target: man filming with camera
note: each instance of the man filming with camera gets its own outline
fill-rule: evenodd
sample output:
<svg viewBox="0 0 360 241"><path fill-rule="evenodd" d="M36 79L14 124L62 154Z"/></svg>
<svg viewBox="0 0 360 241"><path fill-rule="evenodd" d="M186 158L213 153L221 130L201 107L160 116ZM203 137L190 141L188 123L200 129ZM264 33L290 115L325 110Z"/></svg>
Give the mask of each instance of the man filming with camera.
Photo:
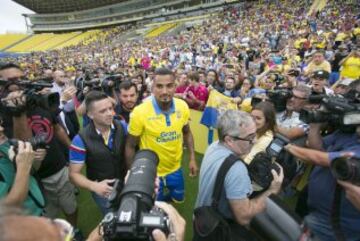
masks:
<svg viewBox="0 0 360 241"><path fill-rule="evenodd" d="M3 101L13 97L17 99L16 101L6 101L4 108L7 112L7 116L13 116L14 121L18 115L23 117L22 130L27 130L22 134L21 139L30 139L32 135L36 138L43 138L47 148L44 159L36 163L36 173L40 179L44 187L43 192L46 200L45 215L49 217L56 217L60 210L64 211L67 219L74 226L76 226L77 220L77 205L74 191L74 186L70 183L67 164L64 154L61 150L60 143L66 146L70 146L71 142L62 126L58 123L56 114L59 106L59 98L58 94L51 93L47 84L25 81L23 79L25 75L19 66L10 63L3 65L0 69L0 77L6 81L5 89L3 89ZM18 124L11 119L4 125L5 129L14 127Z"/></svg>
<svg viewBox="0 0 360 241"><path fill-rule="evenodd" d="M291 144L289 144L284 148L293 155L315 166L309 178L308 187L308 199L309 213L305 219L309 227L321 241L343 240L350 241L355 241L360 240L360 228L359 187L354 188L354 185L359 185L360 173L360 144L359 140L360 132L360 123L356 123L356 131L345 131L343 125L331 134L322 138L320 134L322 124L316 123L310 123L310 127L308 137L308 149ZM340 185L337 184L337 178L351 182L352 184L340 182ZM345 176L353 172L353 176ZM340 187L344 185L344 189Z"/></svg>
<svg viewBox="0 0 360 241"><path fill-rule="evenodd" d="M278 132L283 135L290 139L294 139L299 138L305 136L308 129L309 125L300 120L299 116L299 112L308 104L307 100L311 93L311 88L303 84L299 84L292 89L292 93L291 97L287 100L286 105L286 110L282 112L277 114L277 118Z"/></svg>

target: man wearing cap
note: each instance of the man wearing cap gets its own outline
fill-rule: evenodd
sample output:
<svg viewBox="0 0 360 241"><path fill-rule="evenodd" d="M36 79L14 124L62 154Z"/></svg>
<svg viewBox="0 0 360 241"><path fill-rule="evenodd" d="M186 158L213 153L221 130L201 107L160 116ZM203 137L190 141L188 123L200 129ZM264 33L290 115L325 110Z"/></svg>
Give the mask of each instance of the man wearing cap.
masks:
<svg viewBox="0 0 360 241"><path fill-rule="evenodd" d="M320 70L326 71L326 72L330 73L331 71L331 66L329 62L325 59L323 51L318 51L314 53L312 59L304 70L304 74L305 76L309 76L314 72Z"/></svg>
<svg viewBox="0 0 360 241"><path fill-rule="evenodd" d="M327 86L328 80L330 73L326 71L322 70L318 70L314 72L313 72L310 78L310 85L312 90L312 94L314 95L318 95L323 94L328 95L333 94L333 91L329 88Z"/></svg>

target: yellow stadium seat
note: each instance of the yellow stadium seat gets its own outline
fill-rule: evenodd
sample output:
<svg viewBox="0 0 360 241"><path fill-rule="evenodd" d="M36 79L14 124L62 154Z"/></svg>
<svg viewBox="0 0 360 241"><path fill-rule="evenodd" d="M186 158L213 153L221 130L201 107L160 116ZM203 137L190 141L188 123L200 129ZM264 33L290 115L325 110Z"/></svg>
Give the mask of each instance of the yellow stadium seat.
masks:
<svg viewBox="0 0 360 241"><path fill-rule="evenodd" d="M155 27L148 32L145 37L149 38L156 37L168 31L178 25L176 24L178 23L166 23L168 24L163 24L159 26Z"/></svg>
<svg viewBox="0 0 360 241"><path fill-rule="evenodd" d="M0 37L0 50L10 46L10 45L14 44L19 41L27 37L29 35L23 34L1 34Z"/></svg>
<svg viewBox="0 0 360 241"><path fill-rule="evenodd" d="M35 47L50 39L54 37L54 34L36 34L34 35L22 42L14 46L7 50L9 52L29 52Z"/></svg>

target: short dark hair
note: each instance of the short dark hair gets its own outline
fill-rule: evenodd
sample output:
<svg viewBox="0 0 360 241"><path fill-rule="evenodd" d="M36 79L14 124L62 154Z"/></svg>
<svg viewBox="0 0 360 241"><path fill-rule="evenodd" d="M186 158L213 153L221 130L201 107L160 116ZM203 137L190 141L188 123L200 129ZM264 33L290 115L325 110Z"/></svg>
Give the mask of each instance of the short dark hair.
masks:
<svg viewBox="0 0 360 241"><path fill-rule="evenodd" d="M109 98L108 97L104 92L93 90L95 91L91 91L86 95L85 99L85 103L86 111L88 111L90 109L91 105L93 102L105 99Z"/></svg>
<svg viewBox="0 0 360 241"><path fill-rule="evenodd" d="M0 71L11 68L15 68L21 70L21 68L17 65L13 63L9 62L11 63L0 63Z"/></svg>
<svg viewBox="0 0 360 241"><path fill-rule="evenodd" d="M155 71L155 76L158 75L162 75L160 76L167 75L171 75L175 81L175 76L173 71L168 68L161 67L163 68L157 68Z"/></svg>
<svg viewBox="0 0 360 241"><path fill-rule="evenodd" d="M127 80L122 82L119 85L119 91L120 93L122 89L127 90L131 89L133 87L135 88L136 94L138 92L137 87L133 82Z"/></svg>

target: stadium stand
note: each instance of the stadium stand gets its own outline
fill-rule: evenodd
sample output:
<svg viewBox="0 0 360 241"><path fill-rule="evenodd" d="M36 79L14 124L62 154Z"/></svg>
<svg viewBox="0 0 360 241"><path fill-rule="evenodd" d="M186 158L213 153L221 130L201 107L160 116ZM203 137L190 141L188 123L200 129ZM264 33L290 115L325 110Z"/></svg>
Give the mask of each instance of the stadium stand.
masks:
<svg viewBox="0 0 360 241"><path fill-rule="evenodd" d="M9 52L30 52L31 50L32 49L41 44L45 42L50 39L56 37L52 34L35 34L37 35L33 35L29 38L24 41L23 41L18 44L17 44L9 49L6 50Z"/></svg>
<svg viewBox="0 0 360 241"><path fill-rule="evenodd" d="M147 38L156 37L162 34L171 29L176 27L178 25L175 23L168 23L157 27L155 27L149 31L146 35Z"/></svg>
<svg viewBox="0 0 360 241"><path fill-rule="evenodd" d="M55 49L60 49L66 47L78 45L78 44L87 40L91 41L92 37L101 31L97 30L89 30L91 31L84 32L76 36L71 39L56 46Z"/></svg>
<svg viewBox="0 0 360 241"><path fill-rule="evenodd" d="M1 34L0 37L0 50L3 49L4 49L22 40L28 36L29 35L23 34Z"/></svg>
<svg viewBox="0 0 360 241"><path fill-rule="evenodd" d="M30 51L45 51L50 50L54 48L60 44L64 43L73 38L81 34L82 33L76 32L70 32L72 33L58 34L54 34L54 36L46 41L30 49Z"/></svg>

